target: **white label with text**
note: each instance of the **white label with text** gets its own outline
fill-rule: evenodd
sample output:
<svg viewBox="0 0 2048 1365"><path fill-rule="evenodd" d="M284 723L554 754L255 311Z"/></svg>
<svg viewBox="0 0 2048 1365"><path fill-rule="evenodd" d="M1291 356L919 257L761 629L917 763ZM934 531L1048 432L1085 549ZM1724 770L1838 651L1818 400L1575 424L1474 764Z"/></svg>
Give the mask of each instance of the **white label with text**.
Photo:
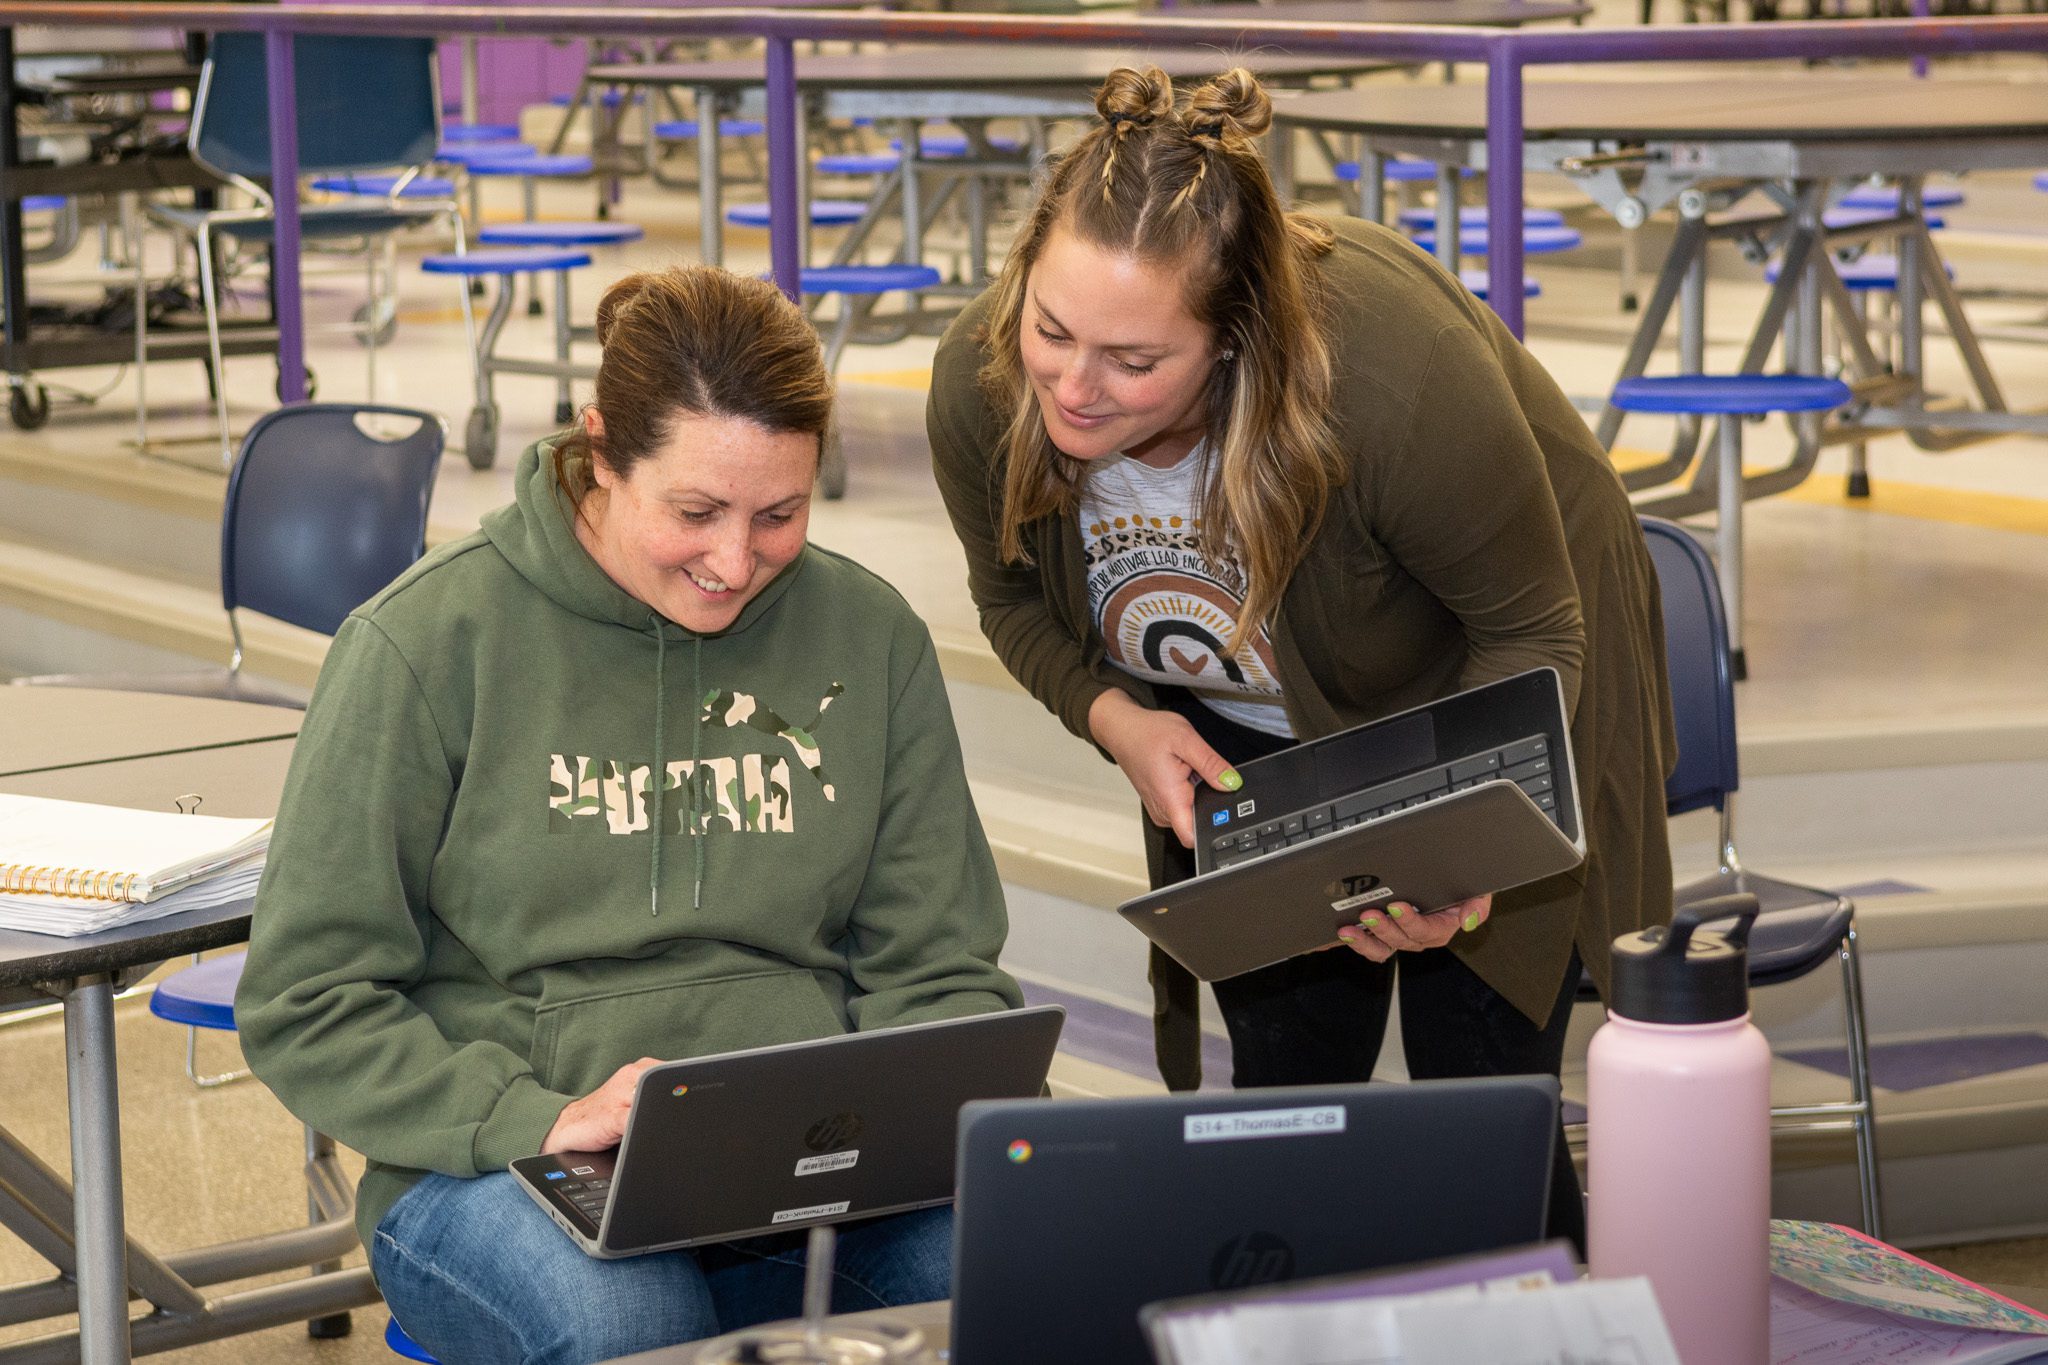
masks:
<svg viewBox="0 0 2048 1365"><path fill-rule="evenodd" d="M860 1154L858 1148L800 1160L796 1163L794 1175L800 1177L851 1168L856 1165Z"/></svg>
<svg viewBox="0 0 2048 1365"><path fill-rule="evenodd" d="M1184 1116L1184 1141L1190 1143L1343 1133L1346 1126L1346 1109L1342 1105L1192 1115Z"/></svg>
<svg viewBox="0 0 2048 1365"><path fill-rule="evenodd" d="M772 1224L779 1224L807 1219L832 1216L846 1212L850 1206L850 1201L840 1201L833 1203L823 1204L775 1212L771 1220Z"/></svg>
<svg viewBox="0 0 2048 1365"><path fill-rule="evenodd" d="M1392 894L1392 887L1381 887L1372 891L1331 902L1334 911L1345 912L1371 903L1389 898Z"/></svg>

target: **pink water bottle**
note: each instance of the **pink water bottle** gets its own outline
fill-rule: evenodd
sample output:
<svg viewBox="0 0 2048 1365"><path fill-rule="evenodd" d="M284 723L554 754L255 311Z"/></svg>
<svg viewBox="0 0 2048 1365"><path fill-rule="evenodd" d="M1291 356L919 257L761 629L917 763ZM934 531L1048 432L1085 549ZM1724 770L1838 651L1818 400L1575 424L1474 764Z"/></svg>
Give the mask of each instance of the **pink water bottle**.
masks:
<svg viewBox="0 0 2048 1365"><path fill-rule="evenodd" d="M1680 910L1671 925L1617 938L1613 946L1608 1019L1591 1041L1588 1062L1589 1260L1595 1278L1648 1277L1684 1365L1763 1365L1769 1352L1770 1051L1748 1014L1747 939L1758 909L1753 895L1721 897ZM1701 931L1701 923L1736 918L1726 932Z"/></svg>

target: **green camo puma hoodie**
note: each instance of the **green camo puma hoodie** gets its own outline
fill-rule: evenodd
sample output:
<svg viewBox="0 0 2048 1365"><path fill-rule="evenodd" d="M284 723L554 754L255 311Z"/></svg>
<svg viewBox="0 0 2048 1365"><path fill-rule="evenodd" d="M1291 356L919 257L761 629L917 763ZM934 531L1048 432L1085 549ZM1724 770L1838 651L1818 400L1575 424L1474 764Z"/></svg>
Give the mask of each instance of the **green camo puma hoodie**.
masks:
<svg viewBox="0 0 2048 1365"><path fill-rule="evenodd" d="M995 964L1007 927L998 876L972 805L941 675L927 630L891 587L847 559L811 546L715 637L676 627L616 586L578 543L543 443L520 457L516 502L486 516L479 533L438 550L351 616L336 635L300 733L259 896L235 1012L249 1063L294 1114L370 1159L357 1204L364 1244L397 1197L424 1171L474 1177L537 1150L561 1109L638 1056L678 1058L1017 1006L1018 988Z"/></svg>

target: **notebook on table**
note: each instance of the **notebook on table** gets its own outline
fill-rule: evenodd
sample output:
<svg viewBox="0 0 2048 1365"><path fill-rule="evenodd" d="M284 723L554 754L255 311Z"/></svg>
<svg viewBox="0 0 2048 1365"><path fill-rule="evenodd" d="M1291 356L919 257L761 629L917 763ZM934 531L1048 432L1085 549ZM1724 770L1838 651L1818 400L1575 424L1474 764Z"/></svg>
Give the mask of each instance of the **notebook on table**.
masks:
<svg viewBox="0 0 2048 1365"><path fill-rule="evenodd" d="M517 1159L509 1167L524 1189L589 1256L614 1258L906 1211L949 1202L954 1195L954 1138L960 1109L970 1101L1035 1096L1041 1093L1065 1016L1059 1006L1041 1006L676 1061L651 1068L640 1078L622 1142L613 1152L546 1154Z"/></svg>
<svg viewBox="0 0 2048 1365"><path fill-rule="evenodd" d="M67 936L97 932L142 920L246 897L254 891L271 831L272 821L203 816L0 793L0 927Z"/></svg>
<svg viewBox="0 0 2048 1365"><path fill-rule="evenodd" d="M1125 901L1118 912L1204 981L1222 979L1331 944L1338 930L1395 901L1426 911L1542 879L1579 865L1586 854L1566 712L1556 670L1542 667L1237 766L1244 785L1236 792L1196 789L1196 877Z"/></svg>
<svg viewBox="0 0 2048 1365"><path fill-rule="evenodd" d="M1142 1306L1160 1300L1497 1250L1537 1241L1544 1231L1558 1121L1558 1082L1547 1076L1091 1099L970 1104L960 1117L951 1352L956 1365L1039 1365L1050 1361L1145 1365L1151 1359L1139 1325Z"/></svg>

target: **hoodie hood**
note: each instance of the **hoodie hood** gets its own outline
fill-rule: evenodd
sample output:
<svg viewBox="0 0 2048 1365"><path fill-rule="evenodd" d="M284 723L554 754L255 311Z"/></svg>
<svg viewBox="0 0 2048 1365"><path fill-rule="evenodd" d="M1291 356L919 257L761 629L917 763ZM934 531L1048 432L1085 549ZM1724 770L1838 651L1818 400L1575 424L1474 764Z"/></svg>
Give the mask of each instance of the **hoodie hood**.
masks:
<svg viewBox="0 0 2048 1365"><path fill-rule="evenodd" d="M573 524L577 508L556 477L553 453L561 437L536 442L521 454L515 468L515 501L484 515L480 529L517 572L564 609L591 620L614 624L646 634L663 625L672 640L695 638L696 633L665 619L652 607L630 595L606 574L576 537ZM732 624L705 639L744 633L774 609L802 571L814 552L808 547L749 601Z"/></svg>

